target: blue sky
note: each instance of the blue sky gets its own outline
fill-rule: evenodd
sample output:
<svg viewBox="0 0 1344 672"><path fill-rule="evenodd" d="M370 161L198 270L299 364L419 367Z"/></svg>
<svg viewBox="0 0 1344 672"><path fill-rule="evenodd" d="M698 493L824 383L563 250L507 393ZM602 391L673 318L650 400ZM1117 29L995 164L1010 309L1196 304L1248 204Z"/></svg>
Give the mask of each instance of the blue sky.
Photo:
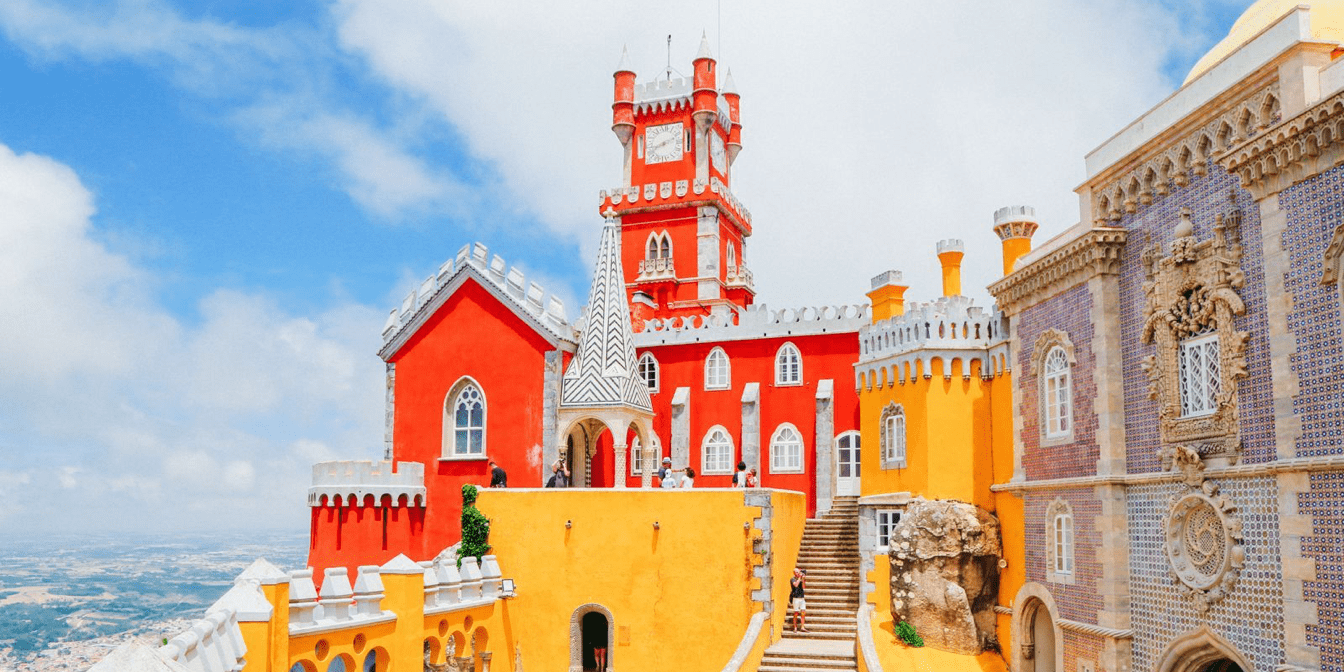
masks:
<svg viewBox="0 0 1344 672"><path fill-rule="evenodd" d="M935 290L933 240L957 236L968 241L967 286L983 287L997 265L989 213L1002 204L1033 203L1046 219L1039 240L1073 224L1084 153L1175 89L1194 60L1224 35L1243 2L1104 2L852 3L821 10L811 4L698 1L660 7L621 3L462 3L430 1L226 2L11 0L0 9L0 268L0 322L0 524L21 529L179 529L302 526L307 465L317 459L369 459L381 454L381 366L375 355L383 317L405 292L464 244L479 239L561 297L576 316L598 235L597 190L616 186L621 153L609 130L610 73L625 43L643 80L664 66L666 34L672 33L674 65L685 71L703 29L742 89L745 150L736 166L734 191L754 213L757 234L746 252L764 302L775 307L862 301L867 278L889 268L903 269L917 299Z"/></svg>

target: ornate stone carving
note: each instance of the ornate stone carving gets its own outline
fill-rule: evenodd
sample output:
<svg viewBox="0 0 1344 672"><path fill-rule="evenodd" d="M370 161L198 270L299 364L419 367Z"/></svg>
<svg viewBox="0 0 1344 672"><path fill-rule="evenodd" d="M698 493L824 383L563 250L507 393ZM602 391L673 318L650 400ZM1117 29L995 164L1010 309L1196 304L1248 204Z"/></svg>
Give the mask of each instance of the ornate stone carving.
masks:
<svg viewBox="0 0 1344 672"><path fill-rule="evenodd" d="M1120 255L1128 234L1127 229L1116 227L1096 227L1025 265L1004 278L990 285L989 290L1006 314L1012 315L1061 291L1086 281L1095 275L1116 274L1120 269Z"/></svg>
<svg viewBox="0 0 1344 672"><path fill-rule="evenodd" d="M1316 175L1344 162L1344 135L1340 124L1344 119L1344 93L1338 93L1291 119L1277 124L1266 132L1244 141L1218 158L1218 162L1229 172L1238 176L1242 185L1257 200L1281 191L1296 183Z"/></svg>
<svg viewBox="0 0 1344 672"><path fill-rule="evenodd" d="M1248 332L1235 330L1233 316L1245 313L1245 305L1236 291L1245 284L1240 265L1242 251L1239 239L1240 212L1234 211L1216 216L1212 239L1197 241L1188 211L1183 211L1167 256L1152 246L1141 254L1146 276L1147 317L1141 337L1145 343L1156 343L1156 352L1141 362L1149 382L1149 396L1159 402L1159 426L1163 443L1190 445L1202 459L1221 465L1235 464L1241 448L1237 412L1237 381L1246 374L1245 349ZM1210 383L1215 397L1211 411L1183 414L1180 352L1182 340L1201 334L1217 335L1217 357Z"/></svg>
<svg viewBox="0 0 1344 672"><path fill-rule="evenodd" d="M1237 508L1226 496L1219 493L1219 487L1203 477L1204 464L1195 450L1185 446L1163 448L1162 455L1164 469L1182 472L1189 490L1171 497L1168 504L1164 546L1169 565L1169 572L1177 588L1202 613L1229 594L1239 579L1245 560L1245 551L1242 545L1242 522L1236 514Z"/></svg>
<svg viewBox="0 0 1344 672"><path fill-rule="evenodd" d="M1046 356L1052 349L1057 346L1063 349L1066 355L1068 364L1072 366L1076 364L1075 351L1074 345L1066 332L1056 329L1047 329L1038 335L1034 344L1033 353L1031 361L1033 367L1031 373L1036 374L1042 373Z"/></svg>
<svg viewBox="0 0 1344 672"><path fill-rule="evenodd" d="M1280 122L1279 83L1275 80L1213 116L1196 119L1179 134L1176 140L1145 156L1140 156L1132 168L1117 173L1092 189L1094 222L1099 225L1120 219L1125 213L1133 213L1142 205L1150 204L1156 199L1188 184L1191 176L1204 176L1207 172L1207 162L1218 154L1249 138L1259 138L1265 135L1262 131Z"/></svg>

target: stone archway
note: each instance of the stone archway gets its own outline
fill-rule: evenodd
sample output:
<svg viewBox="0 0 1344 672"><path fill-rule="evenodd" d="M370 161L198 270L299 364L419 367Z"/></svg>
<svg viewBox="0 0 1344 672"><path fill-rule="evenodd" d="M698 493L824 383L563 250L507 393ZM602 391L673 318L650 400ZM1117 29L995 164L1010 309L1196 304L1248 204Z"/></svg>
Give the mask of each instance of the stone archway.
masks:
<svg viewBox="0 0 1344 672"><path fill-rule="evenodd" d="M573 485L577 487L593 487L595 480L594 461L602 468L603 479L609 470L612 477L610 485L617 488L626 488L629 471L627 451L637 438L638 444L645 447L647 460L652 432L648 418L634 417L627 413L611 412L605 415L576 413L564 424L559 437L558 450L565 454L563 458L570 467ZM634 487L649 487L653 485L651 476L656 466L646 474L640 474ZM606 443L609 437L610 445L601 456L597 455L600 443ZM622 432L612 428L625 428Z"/></svg>
<svg viewBox="0 0 1344 672"><path fill-rule="evenodd" d="M1206 625L1204 625L1181 636L1171 642L1159 658L1155 667L1156 672L1248 672L1255 669L1243 655L1229 642Z"/></svg>
<svg viewBox="0 0 1344 672"><path fill-rule="evenodd" d="M1058 611L1052 595L1044 585L1037 583L1026 583L1018 592L1014 600L1011 630L1013 640L1011 657L1012 669L1018 672L1057 672L1063 669L1064 654L1062 632L1058 623Z"/></svg>
<svg viewBox="0 0 1344 672"><path fill-rule="evenodd" d="M584 672L585 651L584 627L585 617L594 614L605 619L606 626L607 660L607 671L614 671L615 635L614 618L609 610L600 604L590 603L576 608L571 617L569 636L570 661L569 672ZM594 622L595 618L588 618L590 625Z"/></svg>

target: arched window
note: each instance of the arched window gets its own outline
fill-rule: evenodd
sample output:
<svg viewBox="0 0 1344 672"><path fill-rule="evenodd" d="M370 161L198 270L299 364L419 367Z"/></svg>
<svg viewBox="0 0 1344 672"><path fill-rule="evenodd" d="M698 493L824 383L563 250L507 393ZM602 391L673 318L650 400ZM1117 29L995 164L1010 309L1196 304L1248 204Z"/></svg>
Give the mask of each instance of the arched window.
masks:
<svg viewBox="0 0 1344 672"><path fill-rule="evenodd" d="M1074 575L1074 518L1071 505L1061 498L1056 498L1047 509L1047 555L1049 580L1057 582L1072 583Z"/></svg>
<svg viewBox="0 0 1344 672"><path fill-rule="evenodd" d="M729 474L732 470L735 448L731 438L723 427L715 426L708 431L702 444L702 474Z"/></svg>
<svg viewBox="0 0 1344 672"><path fill-rule="evenodd" d="M726 267L731 269L737 265L735 245L730 240L726 246Z"/></svg>
<svg viewBox="0 0 1344 672"><path fill-rule="evenodd" d="M705 389L709 390L722 389L728 389L731 385L731 370L729 358L721 348L716 347L711 351L706 359L705 368Z"/></svg>
<svg viewBox="0 0 1344 672"><path fill-rule="evenodd" d="M664 232L661 237L659 253L659 257L666 259L672 257L672 246L669 233Z"/></svg>
<svg viewBox="0 0 1344 672"><path fill-rule="evenodd" d="M790 343L785 343L777 352L775 363L775 385L800 385L802 381L801 355L797 347Z"/></svg>
<svg viewBox="0 0 1344 672"><path fill-rule="evenodd" d="M802 438L796 427L789 423L783 423L776 429L770 443L770 468L772 473L803 473L803 443Z"/></svg>
<svg viewBox="0 0 1344 672"><path fill-rule="evenodd" d="M1181 341L1179 348L1179 386L1182 417L1195 417L1213 414L1218 408L1218 398L1221 392L1221 370L1219 338L1216 332L1209 332Z"/></svg>
<svg viewBox="0 0 1344 672"><path fill-rule="evenodd" d="M641 441L637 435L631 439L630 443L631 459L629 460L631 469L631 475L636 476L641 476L644 462L644 449ZM651 442L656 454L660 453L660 442L657 436L653 435L651 437ZM659 466L657 458L651 468L656 472Z"/></svg>
<svg viewBox="0 0 1344 672"><path fill-rule="evenodd" d="M485 455L486 399L479 385L469 377L464 377L455 384L446 398L444 417L444 437L443 456L450 458L478 458Z"/></svg>
<svg viewBox="0 0 1344 672"><path fill-rule="evenodd" d="M657 234L651 233L647 239L646 259L653 259L659 257L660 238Z"/></svg>
<svg viewBox="0 0 1344 672"><path fill-rule="evenodd" d="M890 403L883 411L880 418L880 435L883 469L904 468L906 464L906 423L902 406Z"/></svg>
<svg viewBox="0 0 1344 672"><path fill-rule="evenodd" d="M658 362L651 353L647 352L640 356L637 366L639 376L646 384L650 392L658 392L659 388L659 373Z"/></svg>
<svg viewBox="0 0 1344 672"><path fill-rule="evenodd" d="M1044 362L1043 385L1045 396L1046 436L1052 438L1066 436L1070 433L1072 426L1071 384L1070 365L1068 356L1063 348L1056 346L1049 351Z"/></svg>

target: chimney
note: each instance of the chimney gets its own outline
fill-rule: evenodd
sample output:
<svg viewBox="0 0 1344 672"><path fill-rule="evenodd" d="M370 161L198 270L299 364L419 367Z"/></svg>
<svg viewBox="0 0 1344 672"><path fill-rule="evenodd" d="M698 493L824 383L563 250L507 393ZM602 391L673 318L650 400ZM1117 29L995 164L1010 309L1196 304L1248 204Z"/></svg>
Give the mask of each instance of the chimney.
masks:
<svg viewBox="0 0 1344 672"><path fill-rule="evenodd" d="M948 239L937 242L938 257L942 266L943 290L943 296L961 296L961 281L960 268L962 259L964 255L964 245L962 241L957 239Z"/></svg>
<svg viewBox="0 0 1344 672"><path fill-rule="evenodd" d="M1009 206L997 209L994 214L994 230L1002 242L1003 272L1006 277L1013 272L1018 261L1031 250L1031 238L1039 226L1032 206Z"/></svg>
<svg viewBox="0 0 1344 672"><path fill-rule="evenodd" d="M873 323L904 315L904 294L908 287L902 283L902 275L899 271L891 270L874 277L871 282L871 291L867 293L872 305L872 319Z"/></svg>

